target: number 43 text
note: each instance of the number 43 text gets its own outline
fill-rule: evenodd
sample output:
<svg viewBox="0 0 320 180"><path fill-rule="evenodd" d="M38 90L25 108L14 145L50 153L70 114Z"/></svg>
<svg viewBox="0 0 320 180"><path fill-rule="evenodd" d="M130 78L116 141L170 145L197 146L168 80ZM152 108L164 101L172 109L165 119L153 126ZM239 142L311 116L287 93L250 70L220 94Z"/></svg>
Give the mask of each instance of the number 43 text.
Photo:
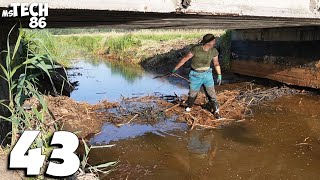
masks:
<svg viewBox="0 0 320 180"><path fill-rule="evenodd" d="M76 135L72 133L64 131L54 132L50 146L62 146L62 148L54 148L48 160L63 160L63 163L58 163L50 161L46 170L46 174L57 177L64 177L72 175L79 169L80 163L78 156L74 153L78 147L79 143L78 139ZM40 171L43 164L45 160L45 155L41 155L41 148L29 149L29 148L40 132L41 131L25 131L20 138L13 149L10 154L9 163L9 168L20 169L27 169L27 175L40 175ZM25 155L27 151L29 154Z"/></svg>

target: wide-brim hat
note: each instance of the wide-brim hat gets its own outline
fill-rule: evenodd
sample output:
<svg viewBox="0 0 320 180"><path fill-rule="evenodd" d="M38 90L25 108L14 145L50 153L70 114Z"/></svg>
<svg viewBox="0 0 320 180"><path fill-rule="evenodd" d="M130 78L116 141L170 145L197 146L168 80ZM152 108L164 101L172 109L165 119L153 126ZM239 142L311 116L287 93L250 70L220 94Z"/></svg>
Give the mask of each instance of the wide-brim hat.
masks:
<svg viewBox="0 0 320 180"><path fill-rule="evenodd" d="M206 44L210 42L215 39L215 36L212 34L206 34L203 38L201 42L199 43L204 44Z"/></svg>

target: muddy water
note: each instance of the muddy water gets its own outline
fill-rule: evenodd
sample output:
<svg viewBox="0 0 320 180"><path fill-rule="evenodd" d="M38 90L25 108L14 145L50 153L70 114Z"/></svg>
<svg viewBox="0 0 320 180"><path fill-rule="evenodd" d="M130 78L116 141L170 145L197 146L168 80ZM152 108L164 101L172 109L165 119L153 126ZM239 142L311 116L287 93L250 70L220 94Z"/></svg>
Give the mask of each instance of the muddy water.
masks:
<svg viewBox="0 0 320 180"><path fill-rule="evenodd" d="M320 96L314 95L297 95L283 97L254 109L254 117L244 122L214 130L197 130L189 131L184 123L175 122L170 120L152 125L138 125L133 123L119 128L111 124L104 124L100 133L90 140L90 144L117 144L113 147L105 149L96 149L91 152L90 159L90 164L96 164L120 160L116 170L109 175L102 177L102 179L260 179L320 179ZM83 97L75 91L73 95L75 99L86 101L91 98L98 100L104 96L95 95L87 91L81 92L87 97ZM154 81L148 76L137 77L140 86L153 89L154 85L150 86L143 85L144 81L140 81L139 78ZM108 72L108 66L103 65L103 79ZM77 91L81 91L81 83L91 80L79 79L80 83ZM115 99L120 96L116 93L106 98ZM158 83L162 83L171 88L172 84L160 80ZM104 87L108 88L121 90L114 85ZM126 88L130 93L130 83L126 83ZM93 93L99 91L88 90ZM182 87L181 93L185 92ZM103 83L98 83L101 87ZM175 87L175 91L180 88ZM104 83L108 82L105 78Z"/></svg>
<svg viewBox="0 0 320 180"><path fill-rule="evenodd" d="M255 117L245 122L216 130L204 130L188 131L183 127L179 130L173 128L165 134L155 133L151 130L146 130L145 134L140 133L135 136L129 136L124 132L131 132L129 127L118 128L115 133L102 133L91 140L101 143L102 136L111 143L117 146L107 149L92 151L91 158L92 163L120 160L118 170L103 179L117 178L140 179L320 179L320 97L303 95L278 98L276 101L254 109ZM118 136L120 131L124 133L121 141Z"/></svg>
<svg viewBox="0 0 320 180"><path fill-rule="evenodd" d="M74 63L74 69L69 70L68 73L70 80L74 82L79 81L75 91L71 92L71 98L72 98L78 101L83 101L91 103L96 103L100 100L118 101L122 96L126 97L130 97L146 95L151 95L155 93L164 94L178 94L178 95L187 93L186 82L179 82L169 83L168 80L162 79L153 79L155 75L146 73L138 66L133 66L126 64L103 62L97 62L79 61Z"/></svg>
<svg viewBox="0 0 320 180"><path fill-rule="evenodd" d="M171 136L175 136L174 134L170 134L171 131L177 130L181 131L182 130L187 130L188 127L186 123L178 122L173 121L175 120L168 120L154 124L133 124L135 123L126 124L120 127L118 127L113 124L109 123L104 124L101 132L90 140L90 143L93 144L99 145L100 144L109 144L110 142L114 142L126 139L130 139L141 136L145 135L147 133L151 133L159 136L166 137L167 135Z"/></svg>

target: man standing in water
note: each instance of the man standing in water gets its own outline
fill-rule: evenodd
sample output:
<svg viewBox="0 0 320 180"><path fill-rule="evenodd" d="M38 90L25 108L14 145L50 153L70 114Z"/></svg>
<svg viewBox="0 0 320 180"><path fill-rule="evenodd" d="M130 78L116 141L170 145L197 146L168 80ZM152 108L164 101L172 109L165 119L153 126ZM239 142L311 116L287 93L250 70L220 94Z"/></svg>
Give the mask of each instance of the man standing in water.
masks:
<svg viewBox="0 0 320 180"><path fill-rule="evenodd" d="M220 86L222 78L221 70L218 59L219 54L216 48L214 47L216 42L215 36L212 34L206 34L203 38L199 45L194 46L188 54L180 60L180 61L172 71L174 73L183 65L192 58L191 70L189 74L190 85L189 94L187 102L187 106L185 110L189 113L196 99L202 85L206 86L205 87L211 108L215 110L212 112L218 120L222 117L219 114L219 105L216 98L216 93L214 87L214 82L212 73L212 69L210 66L212 60L215 69L218 75L217 82Z"/></svg>

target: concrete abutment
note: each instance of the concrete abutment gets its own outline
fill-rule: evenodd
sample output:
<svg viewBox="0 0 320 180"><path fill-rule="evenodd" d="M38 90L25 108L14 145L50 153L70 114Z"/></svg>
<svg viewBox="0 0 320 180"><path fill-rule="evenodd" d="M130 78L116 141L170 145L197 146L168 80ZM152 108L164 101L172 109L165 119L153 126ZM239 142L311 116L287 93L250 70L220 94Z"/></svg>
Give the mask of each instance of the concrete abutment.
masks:
<svg viewBox="0 0 320 180"><path fill-rule="evenodd" d="M278 28L258 29L236 30L232 31L232 46L231 50L233 59L231 64L231 68L233 72L241 74L274 80L288 84L320 89L320 27L291 27L289 28Z"/></svg>

